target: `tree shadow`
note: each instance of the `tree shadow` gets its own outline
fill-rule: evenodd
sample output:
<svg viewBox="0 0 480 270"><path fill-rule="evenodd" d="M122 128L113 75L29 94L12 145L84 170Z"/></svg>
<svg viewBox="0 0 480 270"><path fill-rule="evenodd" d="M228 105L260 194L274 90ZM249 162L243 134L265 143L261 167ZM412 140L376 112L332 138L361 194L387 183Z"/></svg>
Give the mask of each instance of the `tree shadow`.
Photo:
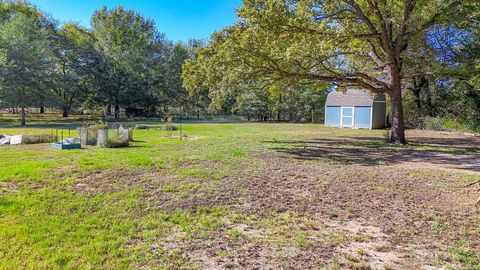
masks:
<svg viewBox="0 0 480 270"><path fill-rule="evenodd" d="M442 138L420 137L409 137L410 144L406 146L402 146L389 144L379 137L339 137L335 138L321 138L303 141L265 141L271 145L270 149L284 154L295 159L304 160L323 160L347 164L355 164L367 166L396 164L407 163L427 163L438 166L470 170L480 172L480 141L477 137L467 138Z"/></svg>

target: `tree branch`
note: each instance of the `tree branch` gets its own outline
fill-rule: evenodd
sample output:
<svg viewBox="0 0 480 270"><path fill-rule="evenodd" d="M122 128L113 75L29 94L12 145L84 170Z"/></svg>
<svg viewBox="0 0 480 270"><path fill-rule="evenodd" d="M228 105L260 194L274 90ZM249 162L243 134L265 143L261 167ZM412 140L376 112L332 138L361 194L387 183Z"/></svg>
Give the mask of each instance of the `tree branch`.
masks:
<svg viewBox="0 0 480 270"><path fill-rule="evenodd" d="M383 69L386 65L386 64L381 58L378 54L374 45L371 41L368 40L367 43L368 44L370 48L370 52L368 54L371 58L379 67Z"/></svg>
<svg viewBox="0 0 480 270"><path fill-rule="evenodd" d="M409 21L416 4L416 0L405 0L404 3L404 12L402 22L400 23L399 32L396 39L395 44L395 54L399 57L401 53L404 46L405 35L407 28L408 21ZM400 58L396 60L400 62Z"/></svg>
<svg viewBox="0 0 480 270"><path fill-rule="evenodd" d="M376 27L373 23L365 14L361 8L355 1L356 0L344 0L347 4L351 5L354 11L359 17L367 26L371 32L371 34L377 37L377 42L378 42L383 53L385 54L385 49L386 51L385 45L382 40L380 33Z"/></svg>
<svg viewBox="0 0 480 270"><path fill-rule="evenodd" d="M416 35L421 33L432 26L439 22L439 20L447 11L456 6L461 5L461 1L457 0L456 0L452 2L446 7L440 11L436 13L425 23L417 28L417 29L407 32L406 35L409 39L415 36Z"/></svg>

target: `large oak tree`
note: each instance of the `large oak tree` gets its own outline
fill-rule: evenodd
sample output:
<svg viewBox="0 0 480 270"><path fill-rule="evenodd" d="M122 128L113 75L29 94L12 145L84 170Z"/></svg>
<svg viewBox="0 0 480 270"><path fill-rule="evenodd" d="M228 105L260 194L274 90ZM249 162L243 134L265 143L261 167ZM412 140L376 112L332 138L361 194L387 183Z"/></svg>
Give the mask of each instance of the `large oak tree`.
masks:
<svg viewBox="0 0 480 270"><path fill-rule="evenodd" d="M406 144L403 118L402 89L404 78L404 61L405 53L412 41L422 37L422 33L437 24L445 22L447 18L461 9L464 4L458 0L255 0L244 0L243 5L238 11L240 22L215 34L210 45L199 50L199 57L195 60L187 63L184 70L184 85L193 92L208 88L215 92L227 92L237 88L246 81L259 80L274 83L330 83L339 90L353 86L363 88L375 93L380 92L387 93L391 99L392 115L391 142Z"/></svg>

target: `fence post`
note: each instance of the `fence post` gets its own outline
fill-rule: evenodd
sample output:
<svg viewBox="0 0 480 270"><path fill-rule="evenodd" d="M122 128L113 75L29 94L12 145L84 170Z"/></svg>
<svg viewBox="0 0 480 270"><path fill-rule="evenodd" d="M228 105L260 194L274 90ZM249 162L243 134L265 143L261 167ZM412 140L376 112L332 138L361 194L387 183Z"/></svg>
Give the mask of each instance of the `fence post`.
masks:
<svg viewBox="0 0 480 270"><path fill-rule="evenodd" d="M78 128L77 130L80 141L81 147L86 147L88 142L88 131L86 129L82 128Z"/></svg>
<svg viewBox="0 0 480 270"><path fill-rule="evenodd" d="M101 148L105 148L107 147L108 133L108 129L99 129L97 135L97 146Z"/></svg>

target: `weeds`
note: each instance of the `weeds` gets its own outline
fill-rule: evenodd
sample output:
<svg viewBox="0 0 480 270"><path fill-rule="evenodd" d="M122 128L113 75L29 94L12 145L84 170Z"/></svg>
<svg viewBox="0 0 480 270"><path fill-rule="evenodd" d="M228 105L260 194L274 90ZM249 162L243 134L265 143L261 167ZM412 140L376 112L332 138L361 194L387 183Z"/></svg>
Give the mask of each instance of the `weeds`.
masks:
<svg viewBox="0 0 480 270"><path fill-rule="evenodd" d="M37 135L24 135L22 139L22 143L27 144L37 144L48 143L52 143L56 141L56 136L47 134L39 134Z"/></svg>

